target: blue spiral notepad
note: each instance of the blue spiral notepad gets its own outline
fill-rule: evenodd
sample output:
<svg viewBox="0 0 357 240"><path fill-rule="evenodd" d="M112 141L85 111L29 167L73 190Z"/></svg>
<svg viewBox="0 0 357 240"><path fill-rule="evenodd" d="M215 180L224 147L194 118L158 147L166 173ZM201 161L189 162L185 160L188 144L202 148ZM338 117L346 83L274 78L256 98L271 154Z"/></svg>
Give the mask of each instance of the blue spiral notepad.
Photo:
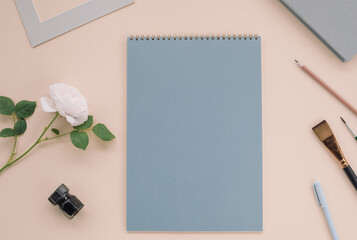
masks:
<svg viewBox="0 0 357 240"><path fill-rule="evenodd" d="M262 231L262 117L260 36L222 36L132 37L127 39L127 201L127 231Z"/></svg>

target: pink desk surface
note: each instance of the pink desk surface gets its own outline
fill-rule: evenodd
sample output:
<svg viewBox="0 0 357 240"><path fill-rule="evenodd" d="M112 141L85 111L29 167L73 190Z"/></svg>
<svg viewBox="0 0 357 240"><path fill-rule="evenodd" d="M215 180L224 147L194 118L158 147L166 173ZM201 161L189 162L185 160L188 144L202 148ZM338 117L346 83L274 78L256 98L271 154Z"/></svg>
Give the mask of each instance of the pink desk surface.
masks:
<svg viewBox="0 0 357 240"><path fill-rule="evenodd" d="M357 144L340 120L342 115L357 132L357 118L300 70L294 62L294 58L302 61L357 107L357 56L350 63L343 63L335 56L277 0L190 0L173 1L157 0L138 0L132 5L108 15L35 48L31 48L13 0L2 0L0 4L0 95L10 96L16 101L24 99L39 101L40 96L48 96L48 85L57 82L65 82L78 88L89 100L90 113L94 115L96 122L105 122L117 137L116 142L104 143L90 135L90 144L85 152L74 148L68 138L43 144L27 157L0 176L0 239L8 240L27 239L84 239L88 240L107 239L123 239L127 240L146 239L158 240L175 239L285 239L330 239L329 231L321 209L317 205L312 189L313 181L318 180L322 183L340 239L356 239L357 194L339 167L313 134L311 128L324 118L329 122L352 166L357 169ZM264 183L264 231L260 233L127 233L126 228L126 37L132 34L172 34L177 33L254 33L262 35ZM71 222L63 217L58 209L50 205L47 198L62 181L86 204L83 209ZM19 140L18 152L25 150L37 137L51 117L38 108L28 122L28 130ZM13 139L0 139L0 160L2 164L7 160ZM0 115L0 129L9 126L12 121ZM56 127L62 128L67 125L59 120ZM40 11L46 11L46 6L42 6ZM47 1L36 0L42 5Z"/></svg>

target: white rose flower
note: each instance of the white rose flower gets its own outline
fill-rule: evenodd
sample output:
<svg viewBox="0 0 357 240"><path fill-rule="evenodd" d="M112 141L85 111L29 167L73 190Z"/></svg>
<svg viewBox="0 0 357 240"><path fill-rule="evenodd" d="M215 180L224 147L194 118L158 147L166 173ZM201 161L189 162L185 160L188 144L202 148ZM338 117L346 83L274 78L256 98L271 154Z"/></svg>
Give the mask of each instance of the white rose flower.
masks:
<svg viewBox="0 0 357 240"><path fill-rule="evenodd" d="M61 116L65 117L68 122L73 126L78 126L85 122L88 118L88 112L87 99L81 94L79 90L66 84L62 83L58 83L56 84L50 85L50 98L46 97L41 97L40 101L43 111L48 112L58 112Z"/></svg>

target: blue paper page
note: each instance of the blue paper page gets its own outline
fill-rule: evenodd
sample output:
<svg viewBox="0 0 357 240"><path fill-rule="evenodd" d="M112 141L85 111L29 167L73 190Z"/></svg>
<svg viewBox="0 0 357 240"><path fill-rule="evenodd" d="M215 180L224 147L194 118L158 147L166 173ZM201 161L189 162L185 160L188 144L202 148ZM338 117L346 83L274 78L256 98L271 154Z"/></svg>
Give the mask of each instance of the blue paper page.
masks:
<svg viewBox="0 0 357 240"><path fill-rule="evenodd" d="M246 38L230 37L200 38L150 38L128 38L127 61L128 66L127 87L128 100L127 111L127 231L262 231L262 118L260 37Z"/></svg>

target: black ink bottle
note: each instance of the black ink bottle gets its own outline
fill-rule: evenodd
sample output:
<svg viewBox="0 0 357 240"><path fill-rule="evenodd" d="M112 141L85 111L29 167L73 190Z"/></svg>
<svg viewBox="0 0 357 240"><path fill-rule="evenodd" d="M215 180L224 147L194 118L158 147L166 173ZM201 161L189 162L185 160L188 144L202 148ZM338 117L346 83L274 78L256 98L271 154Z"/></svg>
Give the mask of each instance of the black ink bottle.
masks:
<svg viewBox="0 0 357 240"><path fill-rule="evenodd" d="M84 205L76 196L69 194L69 189L63 184L61 184L56 190L48 199L53 205L58 205L62 211L65 216L69 219L71 219L82 209Z"/></svg>

